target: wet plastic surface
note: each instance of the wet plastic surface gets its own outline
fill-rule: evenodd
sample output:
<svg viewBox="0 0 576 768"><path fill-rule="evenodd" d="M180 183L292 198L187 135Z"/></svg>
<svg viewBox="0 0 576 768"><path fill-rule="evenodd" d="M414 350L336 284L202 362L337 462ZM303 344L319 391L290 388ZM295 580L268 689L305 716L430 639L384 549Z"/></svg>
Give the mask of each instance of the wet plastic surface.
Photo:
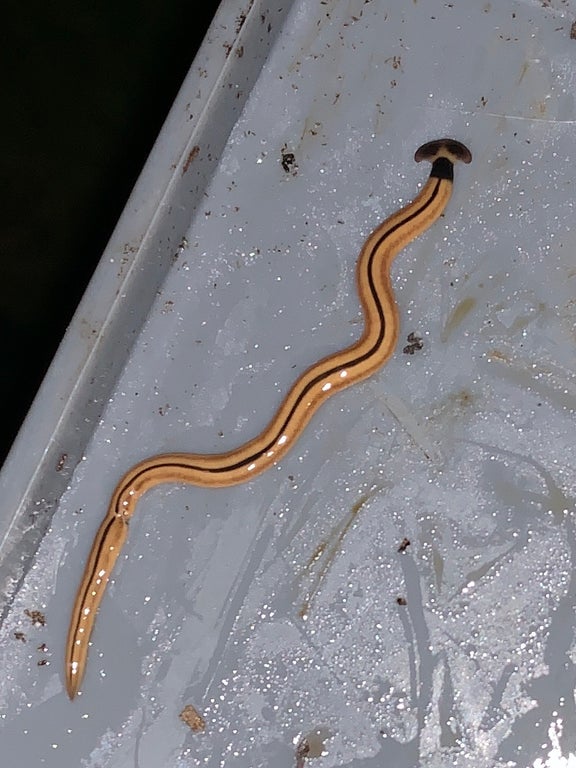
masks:
<svg viewBox="0 0 576 768"><path fill-rule="evenodd" d="M574 564L576 274L573 227L576 41L569 36L576 9L571 3L311 3L302 0L284 8L253 4L236 39L239 4L228 3L212 31L212 50L223 50L223 75L207 74L215 89L231 74L227 97L216 104L205 97L190 129L191 103L210 62L197 60L67 341L45 390L70 394L39 403L1 477L5 507L3 563L7 604L1 629L2 746L15 765L94 768L214 766L399 766L572 766L576 760ZM97 622L82 695L70 704L63 689L63 650L71 604L94 535L120 474L147 455L169 451L217 452L234 448L262 430L295 377L315 360L356 340L362 328L353 277L357 253L370 230L417 192L428 171L411 160L419 144L447 134L471 146L474 164L457 170L454 195L443 219L398 257L392 274L403 328L398 352L378 375L328 401L282 464L248 485L227 489L159 487L142 500ZM22 469L26 445L45 411L65 416L45 441L38 438L39 474L31 480ZM74 389L69 349L82 337L83 322L94 329ZM195 734L178 716L189 703L205 718L205 732ZM269 54L255 43L273 22L284 24ZM423 339L423 349L401 353L411 331ZM210 145L221 127L222 151ZM111 301L97 304L104 283ZM305 737L311 752L296 756ZM233 128L226 141L223 114Z"/></svg>

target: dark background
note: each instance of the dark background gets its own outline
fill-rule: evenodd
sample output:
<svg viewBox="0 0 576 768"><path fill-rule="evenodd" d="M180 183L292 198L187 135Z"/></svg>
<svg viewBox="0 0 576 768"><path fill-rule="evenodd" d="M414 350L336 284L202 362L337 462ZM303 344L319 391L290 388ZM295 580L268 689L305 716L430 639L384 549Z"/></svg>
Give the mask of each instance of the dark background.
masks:
<svg viewBox="0 0 576 768"><path fill-rule="evenodd" d="M11 2L3 6L1 60L3 65L0 134L0 337L3 351L0 366L0 401L3 405L0 432L0 466L5 458L130 193L219 3L215 0L162 0L100 0L90 4L31 0L28 4Z"/></svg>

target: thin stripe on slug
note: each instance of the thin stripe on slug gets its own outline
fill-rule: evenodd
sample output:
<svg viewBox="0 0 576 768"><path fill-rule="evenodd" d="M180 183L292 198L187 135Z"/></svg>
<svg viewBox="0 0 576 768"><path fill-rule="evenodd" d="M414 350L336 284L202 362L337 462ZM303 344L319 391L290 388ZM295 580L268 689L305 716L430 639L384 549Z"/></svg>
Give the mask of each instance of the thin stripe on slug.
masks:
<svg viewBox="0 0 576 768"><path fill-rule="evenodd" d="M81 685L86 667L89 643L98 609L115 563L127 537L128 524L142 495L155 486L166 483L184 483L207 487L219 487L237 484L250 480L280 460L291 448L321 404L335 393L368 377L388 360L394 350L398 336L398 312L390 281L390 268L395 255L432 225L444 211L451 194L455 161L470 163L472 154L463 144L449 138L425 143L415 154L415 161L428 160L432 165L429 178L414 200L388 218L369 235L360 252L356 271L358 291L365 322L361 338L352 345L321 360L303 373L292 386L269 424L258 436L234 450L223 454L198 454L176 453L154 456L135 465L122 478L114 491L105 517L95 537L73 607L66 646L65 677L68 696L73 699Z"/></svg>

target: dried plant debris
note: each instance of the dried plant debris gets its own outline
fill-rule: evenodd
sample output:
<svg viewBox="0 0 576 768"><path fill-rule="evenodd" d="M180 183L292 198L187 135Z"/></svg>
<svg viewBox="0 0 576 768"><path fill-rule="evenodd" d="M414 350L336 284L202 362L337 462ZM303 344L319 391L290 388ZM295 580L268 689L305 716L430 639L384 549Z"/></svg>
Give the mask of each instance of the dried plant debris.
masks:
<svg viewBox="0 0 576 768"><path fill-rule="evenodd" d="M25 614L31 621L35 626L42 626L42 627L46 625L46 620L45 616L41 611L37 610L32 610L26 609L24 612Z"/></svg>
<svg viewBox="0 0 576 768"><path fill-rule="evenodd" d="M399 546L397 552L401 553L405 552L410 545L410 541L407 537L403 538Z"/></svg>
<svg viewBox="0 0 576 768"><path fill-rule="evenodd" d="M194 732L196 733L205 731L206 723L205 719L193 705L189 704L184 707L179 716L182 721Z"/></svg>
<svg viewBox="0 0 576 768"><path fill-rule="evenodd" d="M281 151L281 163L283 170L287 173L291 173L295 175L297 171L297 167L295 155L292 151L288 151L288 147L284 145Z"/></svg>
<svg viewBox="0 0 576 768"><path fill-rule="evenodd" d="M403 348L403 353L406 354L413 355L417 350L421 350L423 347L423 339L413 332L410 332L407 337L408 344Z"/></svg>
<svg viewBox="0 0 576 768"><path fill-rule="evenodd" d="M398 596L396 599L396 603L400 606L406 606L407 604L407 599L401 596Z"/></svg>

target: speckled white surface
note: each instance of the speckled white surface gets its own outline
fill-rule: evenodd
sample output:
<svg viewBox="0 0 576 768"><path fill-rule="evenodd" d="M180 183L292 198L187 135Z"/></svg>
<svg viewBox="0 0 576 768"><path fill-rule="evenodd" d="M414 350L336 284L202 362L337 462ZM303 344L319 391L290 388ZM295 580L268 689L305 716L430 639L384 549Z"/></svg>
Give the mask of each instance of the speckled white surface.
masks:
<svg viewBox="0 0 576 768"><path fill-rule="evenodd" d="M569 35L576 8L574 2L388 2L296 0L221 158L200 208L168 245L175 259L122 370L120 379L0 632L1 745L16 766L138 768L295 766L298 741L308 735L320 755L299 764L318 768L576 766L574 525L576 481L576 273L574 207L576 42ZM259 433L297 375L317 359L354 341L361 331L354 277L356 255L369 230L416 193L428 171L411 160L421 142L444 135L463 140L475 154L472 166L457 169L454 195L443 219L397 258L393 278L403 326L399 350L383 371L325 404L288 458L253 483L228 490L159 487L142 501L98 619L82 695L68 703L62 684L62 655L71 602L93 537L119 475L141 458L164 451L227 451ZM177 716L188 702L204 714L207 730L193 735ZM422 336L425 347L411 356L401 352L409 331ZM280 163L282 150L294 153L298 168L287 174ZM32 627L26 609L42 609L47 626ZM405 536L412 542L404 554L396 551ZM165 206L187 206L181 195Z"/></svg>

